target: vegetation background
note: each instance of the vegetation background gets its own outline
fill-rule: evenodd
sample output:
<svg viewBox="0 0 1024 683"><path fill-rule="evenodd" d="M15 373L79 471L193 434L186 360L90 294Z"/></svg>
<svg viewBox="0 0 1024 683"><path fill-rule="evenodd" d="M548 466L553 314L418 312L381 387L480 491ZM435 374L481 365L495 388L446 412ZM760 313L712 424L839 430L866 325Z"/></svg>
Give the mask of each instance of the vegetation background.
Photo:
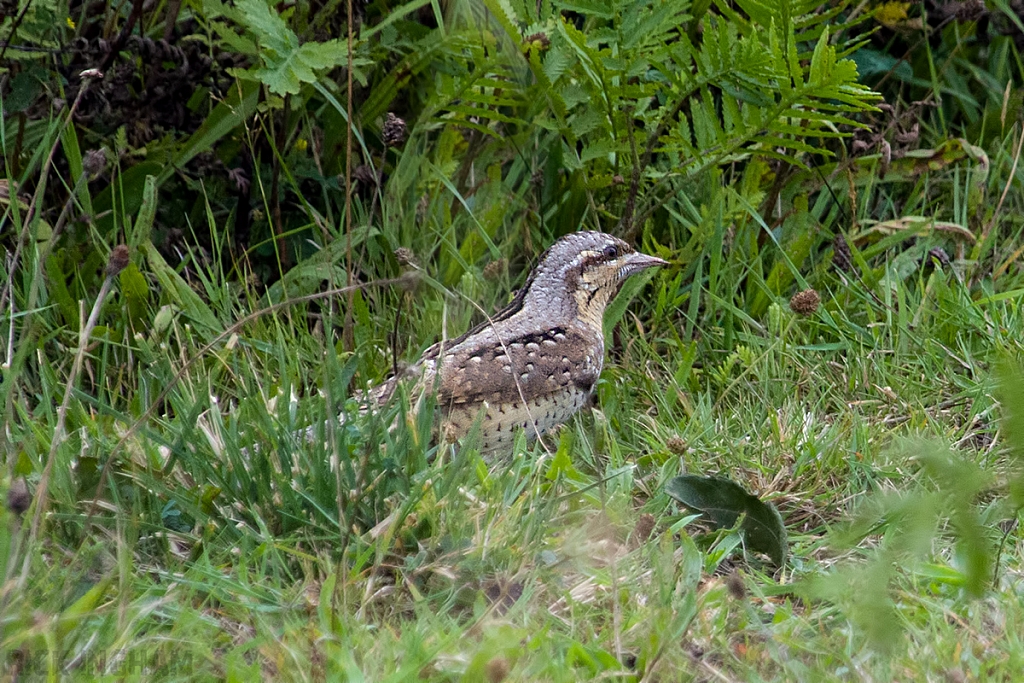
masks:
<svg viewBox="0 0 1024 683"><path fill-rule="evenodd" d="M0 238L1 392L0 675L6 680L53 678L424 680L1012 680L1024 669L1024 557L1018 517L1024 499L1023 246L1024 7L1018 0L901 2L789 0L456 0L280 2L261 0L0 0ZM626 289L608 314L609 357L595 410L500 463L432 444L430 420L409 418L401 401L382 414L362 417L350 395L502 304L551 241L581 227L615 232L672 265ZM724 489L723 478L738 483L739 517L681 505L699 484ZM762 509L777 510L784 525L766 549L748 527ZM311 444L294 432L327 423Z"/></svg>

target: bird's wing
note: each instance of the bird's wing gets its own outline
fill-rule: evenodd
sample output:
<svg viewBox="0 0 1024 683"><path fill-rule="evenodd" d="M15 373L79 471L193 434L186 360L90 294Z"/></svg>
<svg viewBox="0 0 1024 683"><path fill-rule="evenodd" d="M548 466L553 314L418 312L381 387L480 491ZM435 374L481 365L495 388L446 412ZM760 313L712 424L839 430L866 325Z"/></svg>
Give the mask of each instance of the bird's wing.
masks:
<svg viewBox="0 0 1024 683"><path fill-rule="evenodd" d="M524 398L528 401L558 393L571 386L590 392L600 372L603 357L594 353L594 344L579 331L560 327L552 327L543 331L524 334L487 345L462 345L445 354L441 360L441 378L438 399L439 406L464 404L483 401L500 404L517 402Z"/></svg>

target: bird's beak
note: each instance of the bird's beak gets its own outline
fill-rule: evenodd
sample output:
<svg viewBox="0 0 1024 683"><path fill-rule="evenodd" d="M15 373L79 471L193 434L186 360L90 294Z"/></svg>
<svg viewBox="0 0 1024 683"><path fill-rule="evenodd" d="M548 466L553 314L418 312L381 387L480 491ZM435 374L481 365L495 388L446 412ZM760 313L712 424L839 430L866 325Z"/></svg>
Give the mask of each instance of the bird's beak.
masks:
<svg viewBox="0 0 1024 683"><path fill-rule="evenodd" d="M668 265L668 262L662 259L639 252L634 252L627 255L621 259L622 263L619 270L619 280L621 281L638 272L653 267Z"/></svg>

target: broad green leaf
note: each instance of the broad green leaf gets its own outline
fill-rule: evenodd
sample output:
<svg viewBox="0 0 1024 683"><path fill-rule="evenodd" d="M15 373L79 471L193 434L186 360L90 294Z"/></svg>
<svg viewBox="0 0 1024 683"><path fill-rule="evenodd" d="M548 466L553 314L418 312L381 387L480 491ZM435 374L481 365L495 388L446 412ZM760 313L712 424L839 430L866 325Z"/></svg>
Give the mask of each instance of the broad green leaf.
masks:
<svg viewBox="0 0 1024 683"><path fill-rule="evenodd" d="M253 74L273 92L280 95L289 94L298 94L301 84L315 82L317 78L316 72L342 64L346 62L347 46L337 39L321 43L306 43L300 46L289 45L287 51L279 54L263 54L265 67L256 69Z"/></svg>
<svg viewBox="0 0 1024 683"><path fill-rule="evenodd" d="M691 475L684 475L673 478L666 485L665 490L668 495L690 508L706 514L718 528L733 528L741 518L740 532L748 549L767 554L777 566L784 566L787 555L787 534L781 517L775 507L750 494L732 480L713 476L703 477Z"/></svg>
<svg viewBox="0 0 1024 683"><path fill-rule="evenodd" d="M318 77L318 72L347 62L347 43L337 39L321 43L313 42L300 43L298 37L277 13L269 7L265 0L238 0L236 5L240 12L239 20L257 36L258 52L263 63L263 67L254 67L248 73L268 87L270 91L279 95L297 94L302 83L315 83Z"/></svg>

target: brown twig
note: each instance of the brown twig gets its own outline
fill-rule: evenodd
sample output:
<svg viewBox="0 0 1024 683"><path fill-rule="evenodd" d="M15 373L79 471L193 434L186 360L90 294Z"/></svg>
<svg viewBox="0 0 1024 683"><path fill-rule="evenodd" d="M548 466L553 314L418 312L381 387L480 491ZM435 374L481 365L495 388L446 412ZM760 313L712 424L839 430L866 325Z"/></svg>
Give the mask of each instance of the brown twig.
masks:
<svg viewBox="0 0 1024 683"><path fill-rule="evenodd" d="M166 41L170 41L173 36L176 23L181 10L182 0L169 0L167 5L163 38Z"/></svg>
<svg viewBox="0 0 1024 683"><path fill-rule="evenodd" d="M352 264L352 161L353 147L352 132L354 123L353 118L353 46L354 23L352 0L347 0L347 103L345 181L345 222L346 244L346 267L347 287L351 288L353 283ZM352 310L354 302L354 290L348 295L343 332L343 345L349 348L353 346L353 325Z"/></svg>
<svg viewBox="0 0 1024 683"><path fill-rule="evenodd" d="M624 211L617 227L620 229L620 233L627 242L632 242L635 238L635 224L633 220L636 201L639 191L640 178L642 168L646 168L650 158L649 154L653 147L650 140L645 153L643 162L638 156L631 112L627 112L626 120L627 124L627 134L629 138L632 164L632 173Z"/></svg>
<svg viewBox="0 0 1024 683"><path fill-rule="evenodd" d="M282 157L285 152L284 148L286 144L286 123L288 119L290 108L289 104L290 100L286 97L282 114L282 122L278 129L275 142L278 153L273 155L271 193L271 217L279 261L279 265L283 273L290 265L290 259L287 244L284 239L284 231L281 208L280 195L280 181ZM272 126L275 119L270 116L269 120Z"/></svg>
<svg viewBox="0 0 1024 683"><path fill-rule="evenodd" d="M347 0L347 66L346 70L347 92L346 150L345 167L345 222L346 244L346 289L351 290L348 296L342 335L343 347L354 348L353 312L354 298L352 264L352 159L353 149L352 132L354 123L353 118L353 42L354 24L352 0ZM343 546L347 549L346 536L350 532L343 523L345 519L343 492L340 467L334 467L336 478L336 502Z"/></svg>

